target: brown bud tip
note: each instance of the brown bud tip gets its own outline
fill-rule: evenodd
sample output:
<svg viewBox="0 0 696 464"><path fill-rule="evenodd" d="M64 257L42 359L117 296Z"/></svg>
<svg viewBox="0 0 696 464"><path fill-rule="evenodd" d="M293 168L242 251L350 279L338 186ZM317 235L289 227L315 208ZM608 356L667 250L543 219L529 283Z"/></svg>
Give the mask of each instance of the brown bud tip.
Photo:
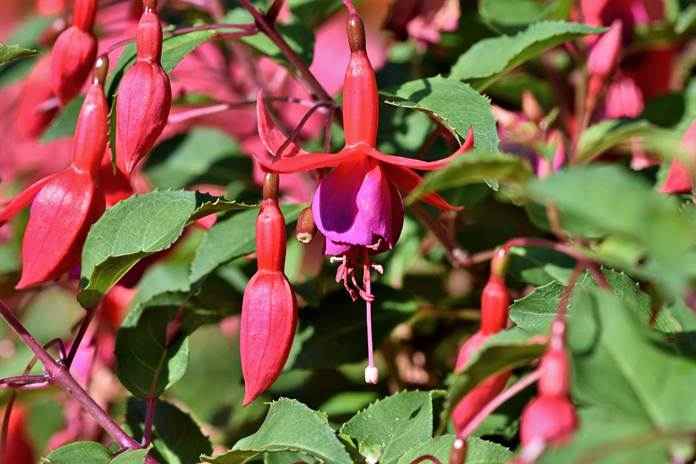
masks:
<svg viewBox="0 0 696 464"><path fill-rule="evenodd" d="M143 6L144 6L146 10L153 11L155 11L157 8L157 0L143 0Z"/></svg>
<svg viewBox="0 0 696 464"><path fill-rule="evenodd" d="M350 13L347 22L347 36L351 52L365 51L366 49L365 28L362 20L357 13Z"/></svg>
<svg viewBox="0 0 696 464"><path fill-rule="evenodd" d="M263 183L263 199L277 199L278 195L279 187L279 177L277 173L266 173Z"/></svg>
<svg viewBox="0 0 696 464"><path fill-rule="evenodd" d="M299 242L305 244L310 244L316 233L316 229L311 206L303 210L298 217L296 228L296 237Z"/></svg>
<svg viewBox="0 0 696 464"><path fill-rule="evenodd" d="M106 54L98 57L95 63L94 74L94 82L99 84L103 86L107 76L109 68L109 62L108 57Z"/></svg>
<svg viewBox="0 0 696 464"><path fill-rule="evenodd" d="M465 440L461 438L456 438L453 443L450 455L449 464L464 464L467 452L467 444Z"/></svg>
<svg viewBox="0 0 696 464"><path fill-rule="evenodd" d="M502 247L497 249L491 261L491 274L504 279L507 269L509 261L509 249L506 247Z"/></svg>

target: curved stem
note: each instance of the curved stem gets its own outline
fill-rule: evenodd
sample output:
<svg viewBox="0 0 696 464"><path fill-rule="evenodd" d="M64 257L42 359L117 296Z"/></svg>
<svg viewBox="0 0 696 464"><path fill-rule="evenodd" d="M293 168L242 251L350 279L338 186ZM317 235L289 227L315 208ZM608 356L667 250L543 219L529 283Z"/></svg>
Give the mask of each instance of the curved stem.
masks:
<svg viewBox="0 0 696 464"><path fill-rule="evenodd" d="M418 464L427 461L429 461L434 464L442 464L440 460L436 457L428 454L429 455L424 455L417 458L413 460L410 464Z"/></svg>

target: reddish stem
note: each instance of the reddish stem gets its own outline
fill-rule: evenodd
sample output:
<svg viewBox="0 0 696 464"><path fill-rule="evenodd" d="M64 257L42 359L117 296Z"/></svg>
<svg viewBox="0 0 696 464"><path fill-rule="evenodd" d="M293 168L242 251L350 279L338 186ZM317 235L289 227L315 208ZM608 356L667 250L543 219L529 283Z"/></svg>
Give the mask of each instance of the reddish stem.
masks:
<svg viewBox="0 0 696 464"><path fill-rule="evenodd" d="M152 436L154 417L155 416L157 399L156 397L150 397L145 400L146 409L145 414L143 434L142 441L142 446L145 447L149 446L152 441Z"/></svg>

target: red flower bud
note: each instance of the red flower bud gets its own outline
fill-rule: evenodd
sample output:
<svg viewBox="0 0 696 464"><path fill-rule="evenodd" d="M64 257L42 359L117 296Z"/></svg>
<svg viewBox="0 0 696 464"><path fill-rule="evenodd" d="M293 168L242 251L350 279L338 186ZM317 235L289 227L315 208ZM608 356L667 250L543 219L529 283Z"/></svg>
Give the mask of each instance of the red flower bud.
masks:
<svg viewBox="0 0 696 464"><path fill-rule="evenodd" d="M136 63L126 72L120 84L116 104L116 151L117 167L128 176L152 148L166 125L171 105L171 88L169 79L160 64L160 59L162 44L162 30L158 15L149 9L142 16L136 33L137 51Z"/></svg>
<svg viewBox="0 0 696 464"><path fill-rule="evenodd" d="M10 464L32 464L36 463L33 446L26 430L26 413L22 407L15 405L10 416L9 425L7 433L7 443L4 456L0 456L0 462Z"/></svg>
<svg viewBox="0 0 696 464"><path fill-rule="evenodd" d="M36 64L24 83L18 100L17 119L17 129L20 135L30 138L38 137L52 121L57 112L58 105L50 105L50 100L55 97L51 83L51 60L49 55L44 55Z"/></svg>
<svg viewBox="0 0 696 464"><path fill-rule="evenodd" d="M481 332L488 335L496 333L506 328L508 320L508 309L510 302L510 296L506 285L504 279L496 275L491 275L488 282L484 288L481 299Z"/></svg>
<svg viewBox="0 0 696 464"><path fill-rule="evenodd" d="M477 414L494 398L503 390L510 376L510 372L503 372L487 378L466 394L459 402L453 411L452 418L457 433L460 433ZM455 372L462 370L466 365L473 354L478 351L490 336L479 331L469 338L460 348L455 367Z"/></svg>
<svg viewBox="0 0 696 464"><path fill-rule="evenodd" d="M577 427L577 418L574 406L566 396L554 396L542 395L532 400L526 407L521 417L520 438L523 446L528 446L533 443L550 444L554 445L566 443Z"/></svg>
<svg viewBox="0 0 696 464"><path fill-rule="evenodd" d="M11 201L0 213L0 224L9 220L23 208L31 204L29 221L25 230L22 246L22 275L16 289L25 288L55 279L78 262L80 250L88 229L91 224L104 209L104 197L98 188L96 175L107 143L107 121L108 107L100 82L95 81L89 89L78 118L74 141L74 162L63 171L39 180Z"/></svg>
<svg viewBox="0 0 696 464"><path fill-rule="evenodd" d="M551 348L543 357L540 363L540 367L541 376L539 380L538 387L540 395L545 396L564 396L568 394L570 387L570 367L565 350Z"/></svg>
<svg viewBox="0 0 696 464"><path fill-rule="evenodd" d="M297 305L293 290L283 273L286 242L285 223L276 199L270 196L275 189L271 188L277 181L277 175L267 175L264 191L264 197L256 225L256 238L258 270L247 285L244 292L240 328L240 349L243 375L245 383L244 405L248 404L272 385L280 374L287 360L294 336L297 323Z"/></svg>
<svg viewBox="0 0 696 464"><path fill-rule="evenodd" d="M52 53L52 83L53 91L64 105L79 93L91 71L95 61L97 52L97 41L92 31L96 9L96 0L76 0L73 19L73 25L61 33L54 45Z"/></svg>

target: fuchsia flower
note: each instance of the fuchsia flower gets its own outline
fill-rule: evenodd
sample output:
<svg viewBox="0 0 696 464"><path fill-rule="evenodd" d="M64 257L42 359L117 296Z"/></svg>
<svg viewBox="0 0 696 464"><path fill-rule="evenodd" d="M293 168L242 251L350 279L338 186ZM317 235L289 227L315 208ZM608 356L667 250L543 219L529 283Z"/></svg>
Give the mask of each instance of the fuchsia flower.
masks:
<svg viewBox="0 0 696 464"><path fill-rule="evenodd" d="M52 85L55 94L63 104L67 103L80 92L95 62L97 50L97 40L92 30L94 25L97 7L96 0L76 0L73 11L73 25L61 33L54 45L52 52L52 70L53 74Z"/></svg>
<svg viewBox="0 0 696 464"><path fill-rule="evenodd" d="M98 182L99 167L106 148L108 107L102 86L108 65L104 59L97 62L97 76L87 92L78 120L73 143L73 160L70 166L62 171L48 176L33 184L15 198L0 211L0 225L6 222L31 203L30 217L24 235L22 246L22 275L16 289L25 288L55 279L78 262L80 249L90 224L100 215L104 208L104 196Z"/></svg>
<svg viewBox="0 0 696 464"><path fill-rule="evenodd" d="M120 84L116 101L116 164L122 172L129 175L151 150L166 125L171 105L171 89L169 78L160 65L163 36L159 17L154 9L154 0L151 0L140 20L136 34L137 55L135 63L125 74Z"/></svg>
<svg viewBox="0 0 696 464"><path fill-rule="evenodd" d="M422 180L413 170L435 170L443 168L473 146L473 131L469 131L466 141L454 154L442 160L431 162L384 154L375 148L379 118L379 104L375 74L366 53L365 35L363 23L352 5L348 4L348 40L351 52L343 89L343 117L346 145L338 154L318 153L310 154L288 139L274 125L266 109L262 92L257 99L259 134L267 149L274 157L255 154L256 160L271 172L288 173L326 168L334 168L320 183L314 194L312 207L315 224L326 240L325 253L341 262L336 276L353 299L361 298L366 302L368 329L368 367L366 371L366 382L377 383L377 373L373 361L371 331L371 303L374 299L370 286L370 270L381 268L371 264L370 255L391 249L398 239L403 224L404 210L401 194L406 194L419 185ZM456 209L436 193L425 196L424 201L443 210ZM361 282L356 276L362 271Z"/></svg>

